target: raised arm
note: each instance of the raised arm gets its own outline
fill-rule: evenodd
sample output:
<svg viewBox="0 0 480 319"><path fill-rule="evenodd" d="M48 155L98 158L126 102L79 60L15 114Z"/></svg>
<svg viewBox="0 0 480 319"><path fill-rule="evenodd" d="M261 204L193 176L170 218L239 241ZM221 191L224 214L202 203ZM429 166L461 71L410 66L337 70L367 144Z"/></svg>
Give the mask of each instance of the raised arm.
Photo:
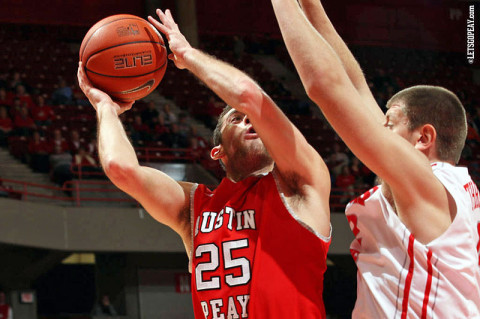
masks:
<svg viewBox="0 0 480 319"><path fill-rule="evenodd" d="M80 87L96 110L98 122L98 145L100 161L107 176L115 185L141 203L144 208L158 221L170 227L181 236L188 251L191 240L191 235L189 204L190 190L193 184L189 183L177 182L162 172L152 168L140 165L136 156L135 151L128 138L118 115L129 109L133 104L119 104L115 102L105 93L91 86L84 72L83 68L80 63L78 70L78 78Z"/></svg>
<svg viewBox="0 0 480 319"><path fill-rule="evenodd" d="M433 174L426 156L414 149L411 144L379 123L378 118L371 111L377 106L367 100L363 99L351 80L334 49L306 18L296 0L271 0L286 45L309 97L318 105L336 131L356 156L391 186L399 217L415 235L418 240L427 242L439 236L451 223L448 200L443 187ZM426 134L418 137L420 147L431 142L432 135ZM431 227L424 227L427 222Z"/></svg>
<svg viewBox="0 0 480 319"><path fill-rule="evenodd" d="M373 115L382 124L384 120L384 115L380 108L377 105L360 66L342 38L339 35L328 17L320 0L299 0L302 10L312 25L331 47L339 58L346 72L352 83L364 101L366 107L370 107Z"/></svg>
<svg viewBox="0 0 480 319"><path fill-rule="evenodd" d="M304 194L309 196L317 202L316 211L308 216L302 216L305 222L322 234L328 236L330 231L329 210L328 204L330 189L330 181L328 169L319 155L264 91L246 74L230 65L191 47L180 32L168 9L165 13L157 10L161 23L150 17L149 20L167 37L172 54L171 58L179 68L186 68L194 74L205 83L221 98L229 105L238 111L246 114L275 162L282 179L288 183L295 181L296 185L290 185L294 187L299 186Z"/></svg>

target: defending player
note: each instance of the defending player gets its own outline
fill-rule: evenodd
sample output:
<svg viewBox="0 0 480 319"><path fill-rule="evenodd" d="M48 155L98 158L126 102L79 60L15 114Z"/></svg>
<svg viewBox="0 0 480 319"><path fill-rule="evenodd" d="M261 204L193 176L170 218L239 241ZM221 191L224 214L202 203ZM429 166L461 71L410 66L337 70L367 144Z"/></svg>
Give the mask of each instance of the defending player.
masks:
<svg viewBox="0 0 480 319"><path fill-rule="evenodd" d="M213 159L220 160L226 171L226 177L213 193L203 185L175 181L163 173L148 167L140 166L118 116L132 105L120 105L112 101L109 96L91 86L80 65L78 76L81 87L97 111L100 159L107 175L117 186L138 200L153 217L172 228L181 236L190 259L194 310L196 318L324 318L325 314L322 298L323 274L326 268L326 256L330 241L329 193L330 183L328 169L317 152L309 145L299 131L254 81L237 69L191 47L179 30L169 11L156 10L161 22L149 17L150 22L166 35L172 53L170 57L179 69L187 69L204 82L229 105L220 117L214 133L215 146L210 153Z"/></svg>
<svg viewBox="0 0 480 319"><path fill-rule="evenodd" d="M454 166L459 160L466 136L466 121L463 106L454 94L442 88L430 86L416 86L399 92L390 99L385 117L372 97L360 68L345 44L337 34L318 0L300 0L301 9L296 0L271 0L287 47L310 98L316 102L337 132L357 157L382 178L384 182L347 205L346 214L356 238L350 247L358 268L357 300L353 314L355 318L480 318L480 281L479 260L480 202L478 190L465 169Z"/></svg>

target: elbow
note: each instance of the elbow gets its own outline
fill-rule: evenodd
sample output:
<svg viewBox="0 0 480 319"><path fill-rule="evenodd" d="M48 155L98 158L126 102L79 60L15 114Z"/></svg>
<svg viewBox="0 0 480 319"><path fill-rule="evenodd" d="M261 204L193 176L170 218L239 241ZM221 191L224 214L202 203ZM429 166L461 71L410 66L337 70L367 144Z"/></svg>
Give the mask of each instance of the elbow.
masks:
<svg viewBox="0 0 480 319"><path fill-rule="evenodd" d="M263 98L263 94L260 88L256 83L249 79L246 79L239 82L237 86L237 95L238 107L234 107L236 109L245 113L245 114L249 114L261 104Z"/></svg>
<svg viewBox="0 0 480 319"><path fill-rule="evenodd" d="M112 159L103 162L103 168L108 178L116 185L121 188L123 185L127 185L132 182L132 180L135 176L136 169L137 165L128 164L118 160Z"/></svg>
<svg viewBox="0 0 480 319"><path fill-rule="evenodd" d="M331 93L335 91L337 87L341 86L341 80L339 76L334 72L325 71L319 72L312 71L308 76L303 79L304 88L309 98L313 101L318 104L323 104L327 102Z"/></svg>

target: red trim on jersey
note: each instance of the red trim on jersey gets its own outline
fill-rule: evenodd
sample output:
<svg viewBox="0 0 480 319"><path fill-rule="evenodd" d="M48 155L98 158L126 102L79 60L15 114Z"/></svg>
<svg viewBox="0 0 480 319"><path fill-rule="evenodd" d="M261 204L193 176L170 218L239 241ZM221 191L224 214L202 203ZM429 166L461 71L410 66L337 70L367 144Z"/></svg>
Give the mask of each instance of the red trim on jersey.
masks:
<svg viewBox="0 0 480 319"><path fill-rule="evenodd" d="M406 279L405 284L404 295L402 305L402 314L401 318L406 319L407 317L408 305L409 293L410 291L414 268L414 237L411 233L409 237L408 253L410 261L409 270Z"/></svg>
<svg viewBox="0 0 480 319"><path fill-rule="evenodd" d="M428 249L427 258L427 265L428 277L426 285L423 304L422 311L422 317L420 318L424 319L427 318L427 308L431 289L432 279L432 274L433 270L432 263L431 258L432 260L432 251Z"/></svg>

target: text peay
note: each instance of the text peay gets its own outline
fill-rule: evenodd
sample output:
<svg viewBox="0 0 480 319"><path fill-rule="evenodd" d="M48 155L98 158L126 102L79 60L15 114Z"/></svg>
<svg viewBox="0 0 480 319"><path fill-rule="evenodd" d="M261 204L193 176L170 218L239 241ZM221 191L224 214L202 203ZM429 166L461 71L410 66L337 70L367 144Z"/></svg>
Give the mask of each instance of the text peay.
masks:
<svg viewBox="0 0 480 319"><path fill-rule="evenodd" d="M247 307L250 297L247 293L247 295L230 296L227 298L214 299L207 301L201 301L202 308L205 318L220 319L233 319L248 318L248 309Z"/></svg>

